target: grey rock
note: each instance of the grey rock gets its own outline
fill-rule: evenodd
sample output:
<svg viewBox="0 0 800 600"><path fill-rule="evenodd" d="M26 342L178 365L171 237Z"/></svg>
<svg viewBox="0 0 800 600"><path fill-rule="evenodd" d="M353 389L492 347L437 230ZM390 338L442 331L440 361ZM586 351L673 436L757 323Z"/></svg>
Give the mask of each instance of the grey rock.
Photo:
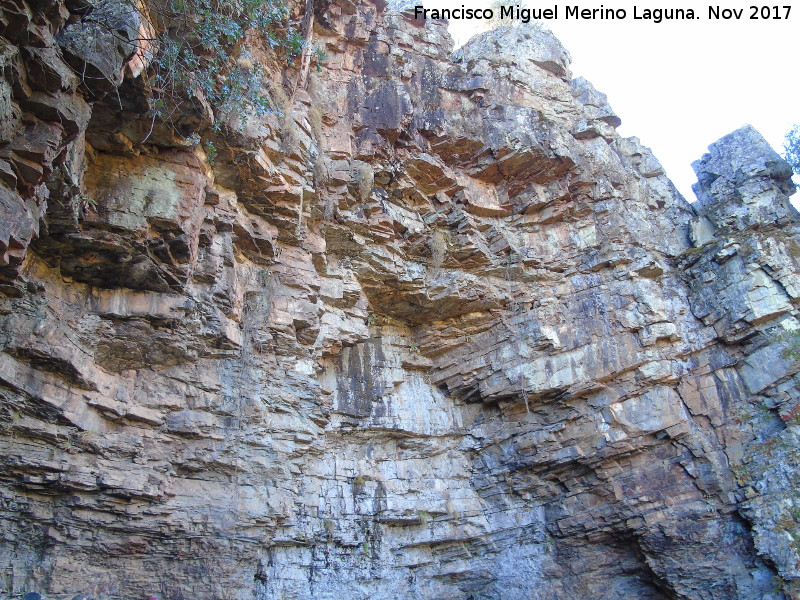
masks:
<svg viewBox="0 0 800 600"><path fill-rule="evenodd" d="M3 18L24 28L3 53L0 108L12 120L25 112L26 128L5 126L0 151L0 554L5 593L19 597L34 587L51 597L162 598L595 599L785 600L800 595L797 514L798 469L800 250L797 219L788 207L789 172L750 128L725 137L697 166L703 199L693 207L679 195L650 150L636 138L622 138L606 97L583 80L571 81L567 51L547 32L501 29L480 36L455 55L442 22L419 22L365 0L334 0L319 16L313 35L329 57L286 97L283 113L225 122L225 136L211 131L217 154L163 131L138 146L150 124L138 107L142 90L129 80L120 91L121 108L95 98L119 83L127 46L103 37L79 3L3 4ZM94 65L98 89L74 88L64 71L53 33L73 68ZM273 83L300 81L292 66L270 72ZM247 46L253 57L271 66L271 55ZM122 20L123 41L136 23Z"/></svg>
<svg viewBox="0 0 800 600"><path fill-rule="evenodd" d="M698 183L692 187L698 197L697 212L711 220L715 226L742 229L757 223L780 223L789 218L798 219L797 211L788 201L788 196L794 193L795 187L791 180L792 174L791 166L778 155L752 126L747 125L723 138L709 147L709 152L692 165L698 175Z"/></svg>
<svg viewBox="0 0 800 600"><path fill-rule="evenodd" d="M122 83L124 65L135 52L140 34L141 16L139 11L134 9L135 4L124 0L110 0L96 3L92 10L78 21L67 26L57 35L57 41L67 60L79 76L81 84L98 96L113 91Z"/></svg>

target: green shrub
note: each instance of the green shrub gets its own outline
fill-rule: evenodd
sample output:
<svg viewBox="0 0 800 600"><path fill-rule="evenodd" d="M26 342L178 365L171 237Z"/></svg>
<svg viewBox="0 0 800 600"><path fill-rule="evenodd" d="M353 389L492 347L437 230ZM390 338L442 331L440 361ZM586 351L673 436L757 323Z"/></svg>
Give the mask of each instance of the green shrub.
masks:
<svg viewBox="0 0 800 600"><path fill-rule="evenodd" d="M784 148L786 161L790 163L796 173L800 174L800 125L795 125L790 132L786 134Z"/></svg>
<svg viewBox="0 0 800 600"><path fill-rule="evenodd" d="M243 42L257 37L261 44L271 48L291 61L303 52L304 40L301 31L289 22L289 10L281 0L87 0L82 17L114 31L121 9L133 11L141 23L137 53L147 66L145 77L150 93L150 107L154 117L171 124L186 103L204 100L213 112L218 124L226 114L263 114L271 108L265 86L263 67L248 54ZM109 10L115 4L117 10Z"/></svg>
<svg viewBox="0 0 800 600"><path fill-rule="evenodd" d="M233 111L246 113L264 114L270 107L264 84L263 66L254 61L242 48L241 43L250 35L257 35L262 43L283 52L290 61L303 51L302 34L288 23L288 10L281 0L148 0L148 6L158 31L156 49L151 68L155 101L166 100L166 105L180 103L187 93L204 97L219 117Z"/></svg>

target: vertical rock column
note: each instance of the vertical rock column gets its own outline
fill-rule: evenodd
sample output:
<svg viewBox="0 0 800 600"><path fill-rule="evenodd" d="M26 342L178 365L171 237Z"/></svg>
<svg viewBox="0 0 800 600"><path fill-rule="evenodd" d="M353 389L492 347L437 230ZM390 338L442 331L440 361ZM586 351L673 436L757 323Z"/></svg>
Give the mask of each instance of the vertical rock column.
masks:
<svg viewBox="0 0 800 600"><path fill-rule="evenodd" d="M709 152L693 165L699 179L694 188L698 196L697 217L691 221L691 237L695 248L683 255L678 263L684 268L690 289L691 310L703 323L714 328L723 347L735 360L733 370L723 369L717 372L722 379L724 370L729 372L726 398L729 414L741 433L729 437L725 452L740 487L738 510L750 522L757 551L775 565L791 598L800 595L800 445L800 380L798 358L800 346L800 216L788 199L795 190L791 169L752 126L745 126L710 145Z"/></svg>

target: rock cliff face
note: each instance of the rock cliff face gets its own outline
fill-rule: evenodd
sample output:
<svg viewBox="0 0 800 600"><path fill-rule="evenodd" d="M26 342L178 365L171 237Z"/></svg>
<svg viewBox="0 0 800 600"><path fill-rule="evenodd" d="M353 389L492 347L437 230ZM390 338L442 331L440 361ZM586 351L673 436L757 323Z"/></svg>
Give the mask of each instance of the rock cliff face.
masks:
<svg viewBox="0 0 800 600"><path fill-rule="evenodd" d="M676 191L647 147L614 132L620 121L601 92L570 74L568 54L549 33L523 28L485 33L454 53L443 22L422 22L362 0L338 0L316 8L314 39L328 53L324 64L306 75L255 47L251 51L273 67L269 90L280 113L226 122L212 161L192 139L174 138L164 126L151 129L140 82L127 60L138 23L124 21L110 38L80 14L82 4L56 0L0 1L0 192L1 208L0 399L0 597L36 590L47 597L261 599L779 599L800 597L800 423L797 337L800 296L800 220L789 202L791 169L748 126L722 139L696 165L699 202L691 207Z"/></svg>

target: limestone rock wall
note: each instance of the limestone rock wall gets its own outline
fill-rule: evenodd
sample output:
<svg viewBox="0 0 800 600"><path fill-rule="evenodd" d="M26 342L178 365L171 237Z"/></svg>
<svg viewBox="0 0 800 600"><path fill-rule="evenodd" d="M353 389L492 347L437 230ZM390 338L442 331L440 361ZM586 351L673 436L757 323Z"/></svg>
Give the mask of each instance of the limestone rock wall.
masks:
<svg viewBox="0 0 800 600"><path fill-rule="evenodd" d="M722 138L697 164L699 203L686 204L647 147L614 131L621 122L602 93L569 72L569 55L549 33L524 28L487 32L454 53L444 23L417 21L374 2L339 0L315 7L314 43L324 47L328 59L306 74L256 46L250 51L271 66L268 87L277 111L262 118L230 118L215 139L216 156L149 119L142 83L128 63L138 22L126 20L109 40L70 1L1 1L0 159L2 298L0 305L0 596L36 591L52 599L87 593L99 598L324 599L778 599L800 597L797 332L800 289L800 218L788 202L791 170L751 127Z"/></svg>

